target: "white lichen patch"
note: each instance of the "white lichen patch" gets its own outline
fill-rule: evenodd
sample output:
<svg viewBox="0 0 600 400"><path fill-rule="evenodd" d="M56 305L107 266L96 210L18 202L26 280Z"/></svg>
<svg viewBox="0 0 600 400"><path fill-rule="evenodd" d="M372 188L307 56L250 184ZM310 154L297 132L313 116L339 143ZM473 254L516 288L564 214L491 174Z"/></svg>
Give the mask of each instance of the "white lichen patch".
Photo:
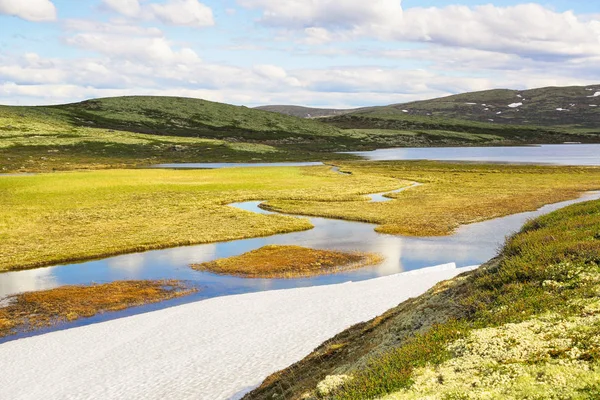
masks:
<svg viewBox="0 0 600 400"><path fill-rule="evenodd" d="M328 375L325 379L318 383L316 390L317 395L322 397L327 396L335 390L341 386L351 378L347 375Z"/></svg>
<svg viewBox="0 0 600 400"><path fill-rule="evenodd" d="M488 328L472 331L466 338L458 340L447 347L454 357L436 367L429 366L415 370L412 377L414 382L411 388L391 395L384 399L446 399L450 398L471 399L541 399L592 398L584 395L586 390L600 387L600 365L586 360L585 351L600 346L600 339L594 333L600 323L600 314L592 312L584 316L563 319L552 314L516 324L508 324L495 328ZM589 303L590 311L596 311L599 305ZM587 349L578 347L584 344Z"/></svg>

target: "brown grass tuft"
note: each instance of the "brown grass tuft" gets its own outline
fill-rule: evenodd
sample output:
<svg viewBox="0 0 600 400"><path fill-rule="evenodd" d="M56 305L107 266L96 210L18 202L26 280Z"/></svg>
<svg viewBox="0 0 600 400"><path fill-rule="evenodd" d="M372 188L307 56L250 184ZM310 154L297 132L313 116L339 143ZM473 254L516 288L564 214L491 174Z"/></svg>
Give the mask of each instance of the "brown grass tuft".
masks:
<svg viewBox="0 0 600 400"><path fill-rule="evenodd" d="M99 313L110 311L119 311L130 307L159 302L165 300L192 294L196 289L186 288L182 282L174 280L162 280L160 281L124 281L88 286L66 286L48 290L18 294L10 298L7 306L0 308L0 337L5 337L18 332L34 330L56 325L62 322L76 320L80 318L91 317Z"/></svg>
<svg viewBox="0 0 600 400"><path fill-rule="evenodd" d="M288 278L305 277L328 274L348 270L360 268L369 265L375 265L383 261L382 257L376 254L357 252L344 252L325 250L318 250L296 246L287 246L269 245L238 256L192 265L193 269L222 274L234 275L249 278Z"/></svg>

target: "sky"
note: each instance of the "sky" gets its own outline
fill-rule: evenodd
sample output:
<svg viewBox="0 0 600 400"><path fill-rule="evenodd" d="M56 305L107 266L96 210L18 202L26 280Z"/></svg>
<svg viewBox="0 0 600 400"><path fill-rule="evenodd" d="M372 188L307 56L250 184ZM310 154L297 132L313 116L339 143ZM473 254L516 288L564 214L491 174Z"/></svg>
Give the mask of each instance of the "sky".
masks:
<svg viewBox="0 0 600 400"><path fill-rule="evenodd" d="M293 104L309 106L343 108L397 103L493 88L525 89L538 87L600 84L600 2L593 0L551 0L536 2L507 0L98 0L0 0L0 104L31 105L68 103L92 98L128 95L160 95L193 97L240 105Z"/></svg>

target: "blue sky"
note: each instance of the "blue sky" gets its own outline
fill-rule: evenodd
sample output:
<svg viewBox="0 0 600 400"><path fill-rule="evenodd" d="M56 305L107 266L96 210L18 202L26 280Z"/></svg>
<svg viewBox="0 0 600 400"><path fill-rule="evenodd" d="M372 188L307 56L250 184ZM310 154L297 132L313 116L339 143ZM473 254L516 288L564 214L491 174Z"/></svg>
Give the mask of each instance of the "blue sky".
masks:
<svg viewBox="0 0 600 400"><path fill-rule="evenodd" d="M537 2L456 0L452 1L418 0L240 0L0 0L0 104L55 104L99 97L138 94L186 96L251 106L267 104L293 104L334 107L351 107L396 103L469 91L506 87L518 89L555 85L600 84L600 5L594 1L553 0Z"/></svg>

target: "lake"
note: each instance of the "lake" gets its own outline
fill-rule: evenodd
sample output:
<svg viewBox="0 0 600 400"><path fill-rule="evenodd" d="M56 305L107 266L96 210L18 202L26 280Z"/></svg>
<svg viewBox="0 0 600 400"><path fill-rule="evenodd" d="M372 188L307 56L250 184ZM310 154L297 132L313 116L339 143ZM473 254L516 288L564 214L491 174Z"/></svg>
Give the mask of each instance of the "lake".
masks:
<svg viewBox="0 0 600 400"><path fill-rule="evenodd" d="M475 162L510 163L596 166L600 166L600 144L561 144L559 145L549 145L514 147L459 147L437 148L402 148L380 149L374 151L354 152L346 153L357 155L373 161L412 160L430 160Z"/></svg>

